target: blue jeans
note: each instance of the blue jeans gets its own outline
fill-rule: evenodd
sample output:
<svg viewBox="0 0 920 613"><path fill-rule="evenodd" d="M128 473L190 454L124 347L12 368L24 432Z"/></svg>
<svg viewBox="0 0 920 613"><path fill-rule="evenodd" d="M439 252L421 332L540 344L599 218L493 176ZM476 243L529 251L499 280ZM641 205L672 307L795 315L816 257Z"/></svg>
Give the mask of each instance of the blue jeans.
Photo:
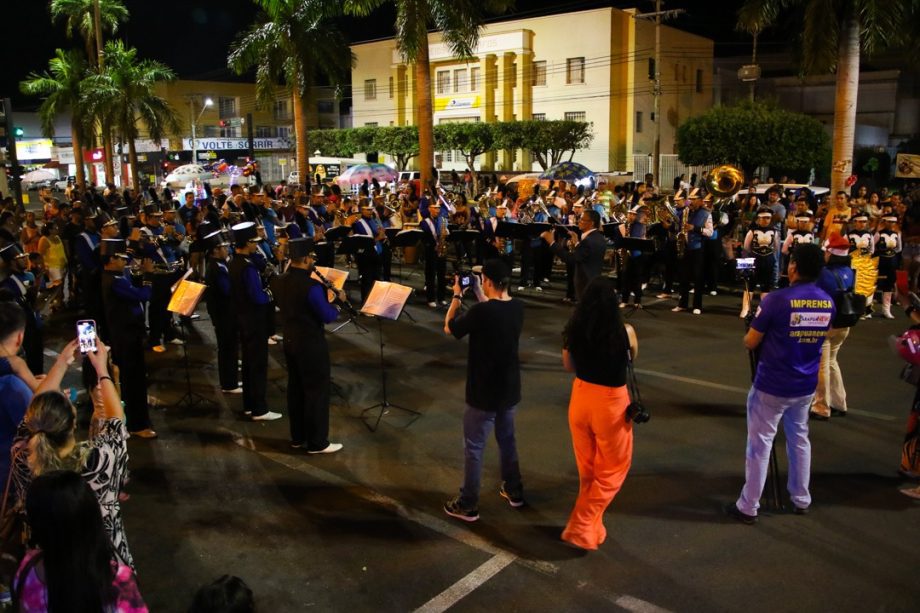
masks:
<svg viewBox="0 0 920 613"><path fill-rule="evenodd" d="M794 506L805 509L812 503L809 489L811 452L808 431L809 408L814 394L788 398L775 396L758 390L752 387L748 394L747 407L747 422L748 432L746 458L746 482L736 503L738 510L749 515L756 515L767 476L770 453L780 420L782 421L787 442L788 472L787 488Z"/></svg>
<svg viewBox="0 0 920 613"><path fill-rule="evenodd" d="M501 475L507 492L517 494L521 493L522 487L513 421L516 406L498 412L481 410L466 404L463 421L465 458L464 483L461 489L460 506L466 509L474 509L478 507L484 447L490 432L494 427L496 440L500 450Z"/></svg>

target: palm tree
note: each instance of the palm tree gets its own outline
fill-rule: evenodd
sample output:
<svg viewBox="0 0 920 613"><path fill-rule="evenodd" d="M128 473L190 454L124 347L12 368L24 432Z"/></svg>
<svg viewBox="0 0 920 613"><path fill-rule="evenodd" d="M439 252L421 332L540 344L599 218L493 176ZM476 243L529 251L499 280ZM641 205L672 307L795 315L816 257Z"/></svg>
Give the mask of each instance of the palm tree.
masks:
<svg viewBox="0 0 920 613"><path fill-rule="evenodd" d="M83 162L82 143L88 131L84 121L85 117L81 92L81 84L88 74L88 65L81 52L76 50L64 51L57 49L54 57L49 61L48 70L40 74L31 72L26 80L20 83L20 89L24 94L44 96L39 112L43 134L49 138L54 136L55 129L54 125L57 115L69 111L71 115L71 127L72 145L76 167L76 181L81 190L85 188L85 175Z"/></svg>
<svg viewBox="0 0 920 613"><path fill-rule="evenodd" d="M137 59L137 49L126 47L122 41L109 41L105 47L106 66L102 74L94 74L85 81L83 92L88 106L96 116L107 118L111 126L128 145L133 188L139 190L135 141L139 137L138 122L143 122L151 139L159 141L166 137L168 133L178 133L180 128L177 113L165 99L156 94L155 89L158 83L174 80L176 75L167 66L155 61Z"/></svg>
<svg viewBox="0 0 920 613"><path fill-rule="evenodd" d="M799 11L803 27L801 38L804 72L809 73L836 71L836 83L833 137L833 159L831 171L831 188L833 192L845 190L845 182L852 172L860 59L862 53L871 54L878 50L912 42L904 39L909 26L920 18L920 0L748 0L739 11L739 27L752 35L775 23L781 12L787 10Z"/></svg>
<svg viewBox="0 0 920 613"><path fill-rule="evenodd" d="M328 19L338 8L328 0L252 0L261 10L257 22L232 45L228 58L228 66L240 75L255 67L257 101L263 107L275 102L278 85L283 84L292 96L297 166L302 183L309 177L309 152L305 111L312 87L318 77L323 76L334 85L345 83L355 60L343 35Z"/></svg>
<svg viewBox="0 0 920 613"><path fill-rule="evenodd" d="M397 48L407 62L415 62L417 110L416 117L419 133L419 155L422 184L427 186L431 178L434 158L433 117L428 40L429 26L441 31L443 39L457 58L471 57L477 44L484 19L487 14L505 13L514 3L510 0L483 0L479 2L464 0L344 0L343 6L345 13L357 16L367 16L381 6L390 2L395 4L397 15L395 24Z"/></svg>
<svg viewBox="0 0 920 613"><path fill-rule="evenodd" d="M72 37L78 34L83 38L87 56L94 67L97 63L96 44L96 33L94 24L94 0L51 0L49 8L53 22L64 20L66 36ZM100 19L102 29L112 34L116 33L119 25L128 19L129 13L122 0L98 0L100 11Z"/></svg>

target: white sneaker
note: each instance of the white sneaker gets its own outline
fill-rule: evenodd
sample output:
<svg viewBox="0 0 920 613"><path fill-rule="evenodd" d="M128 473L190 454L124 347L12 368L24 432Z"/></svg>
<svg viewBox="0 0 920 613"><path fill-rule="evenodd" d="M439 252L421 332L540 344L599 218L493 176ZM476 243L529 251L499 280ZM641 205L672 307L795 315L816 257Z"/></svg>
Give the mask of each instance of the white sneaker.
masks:
<svg viewBox="0 0 920 613"><path fill-rule="evenodd" d="M430 308L437 308L437 302L433 302L435 301L431 302L428 302L427 305Z"/></svg>
<svg viewBox="0 0 920 613"><path fill-rule="evenodd" d="M891 310L885 310L887 311L882 311L882 314L884 318L889 319L895 319L894 315L889 311Z"/></svg>
<svg viewBox="0 0 920 613"><path fill-rule="evenodd" d="M701 315L701 309L693 309L692 313L695 315Z"/></svg>
<svg viewBox="0 0 920 613"><path fill-rule="evenodd" d="M518 286L517 289L517 291L523 291L527 288L524 286Z"/></svg>
<svg viewBox="0 0 920 613"><path fill-rule="evenodd" d="M234 389L221 389L222 394L223 393L230 394L241 394L242 392L242 387L238 387Z"/></svg>
<svg viewBox="0 0 920 613"><path fill-rule="evenodd" d="M536 292L542 292L543 290L544 289L540 286L536 286L535 289Z"/></svg>
<svg viewBox="0 0 920 613"><path fill-rule="evenodd" d="M343 444L337 443L329 443L325 448L321 450L313 451L308 450L308 454L330 454L339 451L343 448Z"/></svg>
<svg viewBox="0 0 920 613"><path fill-rule="evenodd" d="M184 345L185 343L184 339L178 338L174 338L168 342L174 345Z"/></svg>
<svg viewBox="0 0 920 613"><path fill-rule="evenodd" d="M276 345L278 344L276 340L274 338L270 337L267 340L267 344L270 345Z"/></svg>
<svg viewBox="0 0 920 613"><path fill-rule="evenodd" d="M283 341L283 336L279 334L276 334L271 337L271 338L279 342Z"/></svg>
<svg viewBox="0 0 920 613"><path fill-rule="evenodd" d="M713 296L717 296L717 294L718 294L716 290L712 290L711 292L710 290L710 295Z"/></svg>
<svg viewBox="0 0 920 613"><path fill-rule="evenodd" d="M252 415L251 418L254 421L273 421L281 418L283 414L271 411L269 411L261 415Z"/></svg>

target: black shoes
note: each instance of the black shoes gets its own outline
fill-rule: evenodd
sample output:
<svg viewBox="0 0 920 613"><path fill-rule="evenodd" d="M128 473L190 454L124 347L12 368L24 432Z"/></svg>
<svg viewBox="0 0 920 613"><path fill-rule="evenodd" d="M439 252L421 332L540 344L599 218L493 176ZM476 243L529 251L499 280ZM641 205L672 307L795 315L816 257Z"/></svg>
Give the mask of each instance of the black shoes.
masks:
<svg viewBox="0 0 920 613"><path fill-rule="evenodd" d="M746 525L754 525L757 521L757 517L755 516L745 514L738 509L735 503L729 503L725 508L726 514Z"/></svg>
<svg viewBox="0 0 920 613"><path fill-rule="evenodd" d="M507 500L512 507L517 508L523 507L525 503L523 496L520 492L509 492L505 487L504 482L500 489L500 495Z"/></svg>
<svg viewBox="0 0 920 613"><path fill-rule="evenodd" d="M806 515L810 512L808 507L798 507L794 505L793 506L793 513L796 515Z"/></svg>
<svg viewBox="0 0 920 613"><path fill-rule="evenodd" d="M461 507L459 496L445 503L443 507L445 513L451 516L467 522L473 522L479 519L478 509L465 509Z"/></svg>

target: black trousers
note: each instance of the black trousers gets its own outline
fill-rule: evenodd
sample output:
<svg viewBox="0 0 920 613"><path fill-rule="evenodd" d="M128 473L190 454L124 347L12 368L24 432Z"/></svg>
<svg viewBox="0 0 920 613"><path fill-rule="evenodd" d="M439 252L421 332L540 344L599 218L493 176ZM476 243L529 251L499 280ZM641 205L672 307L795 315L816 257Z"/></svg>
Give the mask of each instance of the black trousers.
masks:
<svg viewBox="0 0 920 613"><path fill-rule="evenodd" d="M382 246L382 253L380 254L381 272L381 279L388 282L391 281L393 252L391 247L386 242Z"/></svg>
<svg viewBox="0 0 920 613"><path fill-rule="evenodd" d="M284 340L284 351L288 370L287 397L291 439L292 443L301 445L310 451L318 451L328 447L330 387L330 365L327 345L325 339L307 339L291 338L286 334Z"/></svg>
<svg viewBox="0 0 920 613"><path fill-rule="evenodd" d="M426 295L427 302L444 301L446 294L446 258L438 257L434 246L430 247L426 246L425 251L425 273Z"/></svg>
<svg viewBox="0 0 920 613"><path fill-rule="evenodd" d="M228 317L225 313L218 315L214 312L209 312L214 327L217 344L219 386L223 390L232 390L238 388L239 378L239 370L238 361L240 341L235 316Z"/></svg>
<svg viewBox="0 0 920 613"><path fill-rule="evenodd" d="M647 257L643 255L634 256L630 255L627 260L621 299L623 302L628 301L630 292L635 296L634 304L641 304L642 294L642 285L643 271Z"/></svg>
<svg viewBox="0 0 920 613"><path fill-rule="evenodd" d="M703 239L704 267L705 287L706 291L716 291L720 273L723 250L721 239Z"/></svg>
<svg viewBox="0 0 920 613"><path fill-rule="evenodd" d="M242 357L243 405L245 411L250 411L254 417L268 412L266 398L268 355L268 343L267 318L261 309L257 309L250 319L238 318L242 350Z"/></svg>
<svg viewBox="0 0 920 613"><path fill-rule="evenodd" d="M695 292L694 291L693 309L702 309L702 302L704 290L703 248L693 250L687 249L683 258L680 262L681 272L681 276L679 306L683 308L688 308L690 286L693 285Z"/></svg>
<svg viewBox="0 0 920 613"><path fill-rule="evenodd" d="M147 404L147 383L143 336L137 333L125 333L120 330L113 330L110 341L112 349L112 360L119 369L119 376L121 388L121 396L125 406L126 425L129 432L135 432L152 427Z"/></svg>
<svg viewBox="0 0 920 613"><path fill-rule="evenodd" d="M663 264L662 290L665 294L672 292L678 284L679 275L677 254L676 249L676 242L672 240L665 241L664 248L660 252L660 260Z"/></svg>
<svg viewBox="0 0 920 613"><path fill-rule="evenodd" d="M374 284L380 277L379 273L380 259L376 251L372 249L368 249L363 252L356 254L356 261L358 269L361 298L361 302L364 303L369 295Z"/></svg>

